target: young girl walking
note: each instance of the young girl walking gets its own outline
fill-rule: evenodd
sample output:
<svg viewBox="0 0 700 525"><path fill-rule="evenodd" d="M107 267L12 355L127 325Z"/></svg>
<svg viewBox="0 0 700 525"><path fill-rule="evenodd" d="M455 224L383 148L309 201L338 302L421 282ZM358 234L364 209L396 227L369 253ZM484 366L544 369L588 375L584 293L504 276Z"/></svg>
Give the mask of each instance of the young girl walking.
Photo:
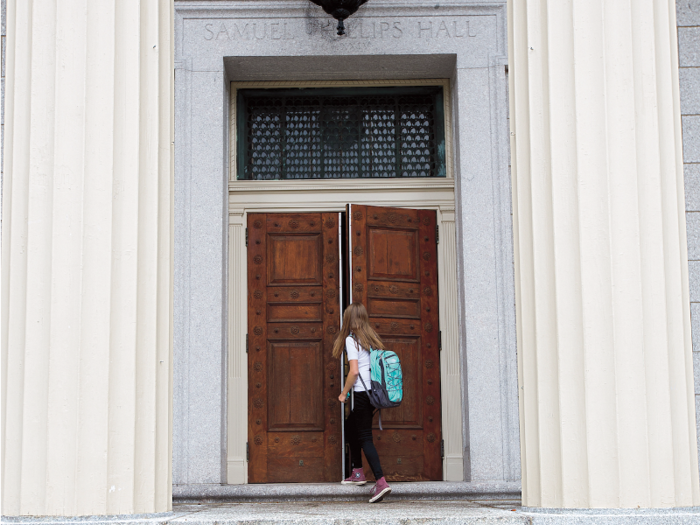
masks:
<svg viewBox="0 0 700 525"><path fill-rule="evenodd" d="M380 502L391 490L383 474L378 454L373 443L372 429L373 409L366 391L371 388L370 359L370 348L383 350L385 348L380 338L370 325L367 311L361 303L353 303L347 307L344 313L342 329L336 338L333 348L333 358L340 358L345 347L350 369L342 392L339 397L340 403L346 403L350 389L354 390L350 415L345 422L345 434L350 446L350 454L352 473L342 484L365 485L366 481L362 465L361 449L364 453L376 480L376 484L370 491L369 503Z"/></svg>

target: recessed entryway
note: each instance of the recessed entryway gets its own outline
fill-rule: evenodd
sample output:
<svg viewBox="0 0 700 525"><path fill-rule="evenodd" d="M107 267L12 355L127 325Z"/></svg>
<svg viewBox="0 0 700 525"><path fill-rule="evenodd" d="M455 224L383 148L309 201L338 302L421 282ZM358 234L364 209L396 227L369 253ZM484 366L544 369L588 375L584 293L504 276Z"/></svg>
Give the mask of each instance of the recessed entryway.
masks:
<svg viewBox="0 0 700 525"><path fill-rule="evenodd" d="M445 133L435 165L444 176L294 180L244 180L238 176L251 162L241 163L240 122L238 89L257 90L271 87L264 83L233 83L231 94L231 151L229 187L229 270L228 483L318 480L338 481L343 457L340 405L327 389L340 389L337 375L331 380L323 350L324 340L318 333L327 329L325 316L334 315L339 328L343 303L356 298L381 315L392 314L378 331L402 352L416 347L436 353L433 358L415 352L405 358L415 372L415 401L408 401L393 417L388 410L383 416L385 432L376 442L395 480L463 480L462 423L458 336L454 181L452 173L451 134ZM260 266L250 259L256 219L262 230L268 227L268 217L286 217L288 231L270 232L276 235L306 237L312 232L323 238L322 226L327 215L337 217L336 234L342 234L342 219L352 228L352 214L347 215L347 203L396 208L381 219L387 224L364 237L374 236L381 246L393 234L392 244L413 255L400 257L402 267L392 269L403 273L383 281L377 266L379 293L367 287L374 282L369 274L350 283L353 271L340 265L334 286L338 286L338 307L326 312L327 304L310 302L311 287L327 285L304 272L322 268L328 255L309 240L301 251L291 248L297 256L316 247L317 266L299 267L286 277L293 280L284 284L266 267L260 278L273 276L279 289L299 292L298 302L308 290L305 311L298 311L291 301L253 310L248 300L252 266ZM318 351L274 344L274 354L304 354L307 361L315 361L326 374L316 388L324 405L307 404L316 413L303 415L291 404L272 416L285 420L291 430L265 428L264 433L250 431L250 423L262 430L263 417L251 417L257 399L269 420L270 395L281 397L279 389L268 392L262 382L250 376L255 346L270 352L267 339L261 345L253 345L256 326L264 330L298 328L300 337L304 324L318 325L315 340L320 345ZM430 215L434 258L429 261L434 265L430 313L421 310L424 270L416 272L425 261L417 226L425 213ZM447 131L451 128L450 89L448 81L412 81L411 86L438 86L441 90L439 113ZM272 448L282 453L284 468L272 467L267 459ZM412 335L428 326L435 339L424 344L425 334ZM267 326L252 325L250 319L259 311ZM260 447L266 447L264 465L255 464ZM260 361L259 373L271 374L269 363ZM379 82L376 87L410 84L402 81ZM301 85L276 83L272 87L288 90ZM315 216L313 227L296 217ZM276 253L289 244L274 239ZM302 87L331 87L321 82L307 83ZM251 397L256 390L264 391L264 399ZM291 391L300 387L291 383L283 387ZM428 324L424 314L436 315ZM412 358L422 362L420 367L411 363ZM353 253L353 248L343 247L346 253ZM338 424L337 435L330 427ZM344 257L339 250L337 263Z"/></svg>
<svg viewBox="0 0 700 525"><path fill-rule="evenodd" d="M438 247L440 323L444 343L440 361L442 429L445 446L443 479L483 481L520 479L512 273L512 248L505 53L505 9L500 5L469 5L436 10L421 5L402 13L384 5L372 8L377 17L386 17L412 31L419 21L437 28L448 15L461 24L468 22L476 37L420 39L406 30L401 38L329 40L316 26L306 27L307 14L301 5L282 11L247 2L205 6L179 2L176 9L176 100L174 357L173 484L196 492L204 484L246 484L248 479L246 453L248 441L247 268L245 234L248 213L342 212L346 203L435 210L441 235ZM443 87L445 142L445 177L424 177L249 180L238 178L238 96L239 90L279 90L391 88L434 86ZM250 29L274 22L287 23L295 38L278 42L240 39L203 39L207 24L230 27L244 19ZM332 145L344 143L328 133L320 136Z"/></svg>

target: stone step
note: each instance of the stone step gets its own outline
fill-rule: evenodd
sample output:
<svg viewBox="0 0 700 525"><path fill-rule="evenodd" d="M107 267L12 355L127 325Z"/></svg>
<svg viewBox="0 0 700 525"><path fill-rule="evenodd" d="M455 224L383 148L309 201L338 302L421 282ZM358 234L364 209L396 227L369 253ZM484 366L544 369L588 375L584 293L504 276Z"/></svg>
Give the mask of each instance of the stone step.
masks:
<svg viewBox="0 0 700 525"><path fill-rule="evenodd" d="M308 484L304 483L273 483L267 484L232 485L173 485L173 502L178 503L261 502L336 501L365 501L372 482L360 487L329 483ZM520 501L521 487L519 482L487 483L455 482L404 482L391 484L392 490L392 500L413 500L417 501L436 500L513 500Z"/></svg>
<svg viewBox="0 0 700 525"><path fill-rule="evenodd" d="M365 502L333 502L241 503L214 505L177 505L173 508L174 516L168 524L179 525L371 525L521 525L530 524L530 518L517 511L515 507L508 505L504 508L490 504L482 504L466 500L454 501L411 501L395 499L390 496L376 505Z"/></svg>

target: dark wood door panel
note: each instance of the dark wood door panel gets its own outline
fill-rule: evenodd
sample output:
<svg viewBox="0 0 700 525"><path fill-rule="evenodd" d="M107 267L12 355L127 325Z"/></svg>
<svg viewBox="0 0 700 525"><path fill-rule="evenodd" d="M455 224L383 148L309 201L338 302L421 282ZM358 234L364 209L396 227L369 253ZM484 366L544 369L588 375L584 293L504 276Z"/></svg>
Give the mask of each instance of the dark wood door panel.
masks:
<svg viewBox="0 0 700 525"><path fill-rule="evenodd" d="M384 455L392 455L410 457L422 456L424 452L423 435L422 431L415 429L393 429L381 432L374 430L374 441L381 458Z"/></svg>
<svg viewBox="0 0 700 525"><path fill-rule="evenodd" d="M314 432L294 433L286 432L282 433L272 432L268 432L268 449L270 454L275 456L290 457L318 457L322 458L324 455L324 447L323 432Z"/></svg>
<svg viewBox="0 0 700 525"><path fill-rule="evenodd" d="M267 310L267 322L322 322L322 305L319 303L275 303L269 302Z"/></svg>
<svg viewBox="0 0 700 525"><path fill-rule="evenodd" d="M284 303L319 304L323 304L323 289L316 286L296 286L294 287L274 287L267 299L268 304Z"/></svg>
<svg viewBox="0 0 700 525"><path fill-rule="evenodd" d="M381 335L392 336L398 335L419 336L422 332L421 328L422 324L421 320L399 319L389 319L382 317L374 316L372 311L368 311L370 318L370 322L377 333Z"/></svg>
<svg viewBox="0 0 700 525"><path fill-rule="evenodd" d="M439 354L439 335L437 285L436 215L434 211L374 207L351 205L349 209L351 254L352 302L362 302L367 307L371 323L389 348L397 353L401 359L404 382L404 399L400 407L381 411L384 431L379 431L375 415L375 440L388 480L442 480Z"/></svg>
<svg viewBox="0 0 700 525"><path fill-rule="evenodd" d="M368 297L367 308L377 317L415 319L420 320L421 316L420 305L420 301L415 299L382 298L376 297Z"/></svg>
<svg viewBox="0 0 700 525"><path fill-rule="evenodd" d="M249 483L267 483L267 414L267 328L266 315L267 293L267 260L265 216L248 215L249 242L247 262L248 280L248 336L249 340L248 369L248 438L249 460Z"/></svg>
<svg viewBox="0 0 700 525"><path fill-rule="evenodd" d="M323 396L323 354L321 341L278 341L268 343L268 431L323 431L324 427L322 402Z"/></svg>
<svg viewBox="0 0 700 525"><path fill-rule="evenodd" d="M248 214L249 245L248 253L249 399L249 483L337 481L341 475L341 438L336 397L342 386L336 369L339 363L331 357L332 342L339 328L339 277L338 214Z"/></svg>
<svg viewBox="0 0 700 525"><path fill-rule="evenodd" d="M322 237L320 233L309 233L303 235L285 234L268 235L268 286L322 285L323 252Z"/></svg>
<svg viewBox="0 0 700 525"><path fill-rule="evenodd" d="M379 281L371 281L367 291L367 297L371 298L395 300L407 300L420 301L421 296L420 287L417 283L406 283L398 282L386 283Z"/></svg>
<svg viewBox="0 0 700 525"><path fill-rule="evenodd" d="M311 232L316 233L321 231L322 227L322 214L315 213L309 214L296 214L277 213L273 214L266 214L267 230L268 234L287 233L304 233ZM338 214L329 214L333 216Z"/></svg>
<svg viewBox="0 0 700 525"><path fill-rule="evenodd" d="M286 340L290 339L303 340L316 340L322 338L323 330L323 323L279 322L270 322L267 327L267 334L268 340Z"/></svg>
<svg viewBox="0 0 700 525"><path fill-rule="evenodd" d="M368 232L369 256L368 279L383 281L402 281L419 282L418 267L418 230L393 230L368 226Z"/></svg>
<svg viewBox="0 0 700 525"><path fill-rule="evenodd" d="M296 456L292 457L278 456L271 454L268 460L268 470L270 474L267 482L274 483L318 483L319 479L323 479L324 473L324 457Z"/></svg>
<svg viewBox="0 0 700 525"><path fill-rule="evenodd" d="M370 227L387 227L393 229L400 229L404 228L413 230L417 229L418 225L416 217L419 210L414 209L370 206L366 206L352 205L356 209L365 208L366 212L366 224Z"/></svg>
<svg viewBox="0 0 700 525"><path fill-rule="evenodd" d="M379 452L381 459L383 471L386 478L391 481L403 482L418 481L422 481L426 480L425 471L425 458L422 456L412 456L383 454ZM374 477L370 469L365 469L366 478L370 481L374 481ZM366 466L367 461L363 454L363 461Z"/></svg>
<svg viewBox="0 0 700 525"><path fill-rule="evenodd" d="M422 393L424 442L423 471L429 479L442 479L442 456L440 368L440 346L439 333L436 224L436 212L427 210L420 210L418 214L420 221L419 233L420 247L421 306L423 314L421 321L421 336L423 348L422 363Z"/></svg>

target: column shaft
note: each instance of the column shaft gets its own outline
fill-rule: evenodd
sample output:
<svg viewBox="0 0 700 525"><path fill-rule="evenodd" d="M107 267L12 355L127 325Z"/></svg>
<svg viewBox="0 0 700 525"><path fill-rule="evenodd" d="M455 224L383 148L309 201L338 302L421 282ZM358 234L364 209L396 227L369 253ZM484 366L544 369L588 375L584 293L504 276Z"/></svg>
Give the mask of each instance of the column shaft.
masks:
<svg viewBox="0 0 700 525"><path fill-rule="evenodd" d="M3 198L2 325L3 393L2 506L4 515L95 515L163 512L171 507L171 436L172 86L172 6L170 0L66 0L8 0L5 178Z"/></svg>
<svg viewBox="0 0 700 525"><path fill-rule="evenodd" d="M519 362L523 505L549 507L664 507L700 505L694 412L675 18L674 0L512 0L509 5L509 23L515 260Z"/></svg>

